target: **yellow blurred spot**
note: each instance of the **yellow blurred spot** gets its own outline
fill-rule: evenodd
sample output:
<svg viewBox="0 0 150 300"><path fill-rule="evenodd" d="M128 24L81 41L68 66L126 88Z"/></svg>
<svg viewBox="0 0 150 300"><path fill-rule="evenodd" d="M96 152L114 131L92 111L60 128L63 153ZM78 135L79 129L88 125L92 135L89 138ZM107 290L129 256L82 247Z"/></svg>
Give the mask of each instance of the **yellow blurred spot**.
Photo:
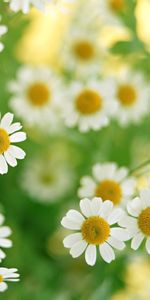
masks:
<svg viewBox="0 0 150 300"><path fill-rule="evenodd" d="M31 21L29 25L26 29L24 34L22 38L17 46L16 52L17 58L21 60L23 63L32 64L48 64L55 65L57 62L57 56L59 48L61 44L63 35L67 29L69 24L72 17L71 8L68 13L63 13L55 7L51 5L51 6L47 8L45 14L33 9L30 15Z"/></svg>
<svg viewBox="0 0 150 300"><path fill-rule="evenodd" d="M137 9L136 8L137 26L137 32L139 37L147 46L150 51L150 1L148 0L138 0Z"/></svg>

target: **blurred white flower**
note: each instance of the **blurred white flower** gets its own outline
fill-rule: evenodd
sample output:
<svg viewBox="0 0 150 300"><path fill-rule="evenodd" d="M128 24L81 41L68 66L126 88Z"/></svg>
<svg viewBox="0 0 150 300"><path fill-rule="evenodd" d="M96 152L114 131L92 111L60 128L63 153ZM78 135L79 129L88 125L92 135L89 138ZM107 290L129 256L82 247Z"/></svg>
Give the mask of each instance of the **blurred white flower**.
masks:
<svg viewBox="0 0 150 300"><path fill-rule="evenodd" d="M17 77L16 81L13 81L8 84L8 89L14 94L10 100L10 105L18 117L22 118L26 125L30 127L34 126L38 129L48 132L52 132L58 130L60 124L59 111L58 113L59 108L58 103L61 98L60 93L59 79L47 68L41 67L42 68L32 67L21 67L18 71Z"/></svg>
<svg viewBox="0 0 150 300"><path fill-rule="evenodd" d="M2 35L4 35L7 31L7 27L4 25L0 25L0 39ZM3 43L0 42L0 53L4 48L4 47Z"/></svg>
<svg viewBox="0 0 150 300"><path fill-rule="evenodd" d="M15 282L19 281L19 274L17 272L19 271L15 268L8 268L0 267L0 292L4 292L8 287L7 283L5 283L10 281Z"/></svg>
<svg viewBox="0 0 150 300"><path fill-rule="evenodd" d="M44 10L46 4L51 2L51 0L9 0L10 4L10 8L15 12L17 12L21 10L25 14L29 12L30 8L31 5L36 7L38 9L42 11Z"/></svg>
<svg viewBox="0 0 150 300"><path fill-rule="evenodd" d="M132 249L137 250L140 246L144 239L146 239L146 243L145 244L147 252L150 254L150 189L145 188L140 191L140 196L135 198L127 204L127 209L130 216L127 215L123 217L119 224L127 229L127 230L132 238L131 247Z"/></svg>
<svg viewBox="0 0 150 300"><path fill-rule="evenodd" d="M25 152L19 147L12 145L12 143L17 143L26 140L26 135L23 131L19 131L22 127L20 123L14 123L12 124L14 116L13 114L8 112L4 115L0 121L0 174L4 174L8 172L8 165L15 167L17 164L17 159L24 159L25 155Z"/></svg>
<svg viewBox="0 0 150 300"><path fill-rule="evenodd" d="M45 156L40 153L40 155L35 157L27 163L26 167L22 176L21 184L23 189L28 192L31 197L37 201L44 203L49 203L58 201L65 196L68 191L72 188L73 180L73 176L72 169L66 164L58 160L53 157L49 157Z"/></svg>
<svg viewBox="0 0 150 300"><path fill-rule="evenodd" d="M101 197L103 201L107 200L111 200L112 201L114 205L122 205L126 203L133 195L135 191L136 182L135 178L128 175L129 172L127 168L123 167L118 168L118 166L114 163L109 162L111 163L101 163L103 164L98 163L93 166L92 171L92 177L90 176L84 176L81 180L81 186L78 191L78 194L80 198L85 197L89 197L91 198L95 196L97 197Z"/></svg>
<svg viewBox="0 0 150 300"><path fill-rule="evenodd" d="M128 70L127 70L118 75L120 76L119 77L116 81L116 98L119 104L118 111L116 114L116 118L118 121L120 125L125 126L129 124L130 123L139 123L143 117L149 114L150 108L150 89L148 84L144 79L142 75L138 73L134 73Z"/></svg>
<svg viewBox="0 0 150 300"><path fill-rule="evenodd" d="M70 71L76 74L81 77L81 76L86 78L88 77L92 77L93 74L99 74L102 68L102 64L103 58L106 52L106 51L100 44L99 36L96 31L88 29L89 28L81 28L80 24L78 24L78 26L73 27L67 34L64 41L63 42L63 48L61 49L61 53L60 57L62 66L65 70Z"/></svg>
<svg viewBox="0 0 150 300"><path fill-rule="evenodd" d="M112 79L108 78L107 80L100 80L90 81L84 84L77 82L73 83L68 89L67 93L63 96L64 100L62 104L62 112L67 126L70 127L78 126L81 132L86 132L91 129L98 130L103 127L108 125L110 117L114 114L117 108L117 104L114 98L114 85Z"/></svg>
<svg viewBox="0 0 150 300"><path fill-rule="evenodd" d="M6 257L6 256L2 249L1 248L8 248L12 247L12 241L7 238L9 237L11 233L11 229L7 226L3 226L4 220L5 220L3 215L1 214L0 213L0 261Z"/></svg>
<svg viewBox="0 0 150 300"><path fill-rule="evenodd" d="M43 11L45 10L46 6L47 5L51 3L59 7L61 11L65 13L68 12L68 8L65 6L67 5L74 2L76 0L6 0L10 2L10 8L15 12L17 12L21 10L24 14L28 13L30 9L32 6L37 8L38 10Z"/></svg>
<svg viewBox="0 0 150 300"><path fill-rule="evenodd" d="M75 210L69 210L66 215L62 220L61 223L65 228L73 230L77 230L78 232L69 235L65 238L63 242L65 247L70 249L70 253L73 258L79 257L85 250L85 259L87 263L92 266L96 263L96 246L98 246L100 254L105 262L110 263L115 259L115 254L113 248L120 250L124 249L125 245L124 241L128 240L129 238L127 231L117 226L118 221L123 217L124 213L123 209L117 208L113 208L113 203L108 200L103 202L101 198L94 198L90 200L86 198L80 201L80 207L82 214Z"/></svg>
<svg viewBox="0 0 150 300"><path fill-rule="evenodd" d="M127 5L126 0L104 0L106 1L101 0L97 0L97 9L99 12L100 17L105 25L121 26L122 24L120 16L121 13L125 11Z"/></svg>

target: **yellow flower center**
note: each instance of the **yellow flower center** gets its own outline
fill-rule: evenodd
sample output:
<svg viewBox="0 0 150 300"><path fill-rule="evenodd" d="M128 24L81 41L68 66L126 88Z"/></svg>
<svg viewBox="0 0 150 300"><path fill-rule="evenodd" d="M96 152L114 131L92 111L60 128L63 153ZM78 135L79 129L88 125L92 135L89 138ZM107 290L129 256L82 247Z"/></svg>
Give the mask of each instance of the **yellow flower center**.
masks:
<svg viewBox="0 0 150 300"><path fill-rule="evenodd" d="M43 184L48 185L52 184L53 180L54 182L54 177L50 174L45 174L47 173L41 175L41 180Z"/></svg>
<svg viewBox="0 0 150 300"><path fill-rule="evenodd" d="M109 4L111 9L115 12L118 12L124 9L124 4L125 6L124 0L109 0Z"/></svg>
<svg viewBox="0 0 150 300"><path fill-rule="evenodd" d="M141 230L145 235L150 236L150 207L149 207L145 209L140 213L140 214L138 218L138 225Z"/></svg>
<svg viewBox="0 0 150 300"><path fill-rule="evenodd" d="M83 91L77 96L76 101L76 107L79 112L85 115L96 113L98 111L102 108L102 99L100 95L96 92L92 90L87 90Z"/></svg>
<svg viewBox="0 0 150 300"><path fill-rule="evenodd" d="M0 154L2 154L6 151L7 151L10 145L10 139L8 134L5 129L0 128Z"/></svg>
<svg viewBox="0 0 150 300"><path fill-rule="evenodd" d="M4 280L3 276L1 274L0 276L0 282L1 284Z"/></svg>
<svg viewBox="0 0 150 300"><path fill-rule="evenodd" d="M98 216L92 216L94 217L89 217L89 218L85 220L82 226L81 230L83 238L87 243L97 245L104 243L108 238L110 233L110 227L108 223L102 218Z"/></svg>
<svg viewBox="0 0 150 300"><path fill-rule="evenodd" d="M47 85L41 82L35 82L28 88L27 93L28 100L34 105L37 106L43 106L49 101L50 97L50 91Z"/></svg>
<svg viewBox="0 0 150 300"><path fill-rule="evenodd" d="M103 200L103 201L107 200L111 200L115 205L119 204L121 202L122 194L122 190L119 184L119 183L116 182L112 180L105 180L101 182L100 182L96 188L95 194L97 197L101 197Z"/></svg>
<svg viewBox="0 0 150 300"><path fill-rule="evenodd" d="M125 85L121 85L118 90L117 95L119 101L122 105L127 107L130 106L131 106L136 102L137 98L137 93L134 87L128 84L123 84Z"/></svg>
<svg viewBox="0 0 150 300"><path fill-rule="evenodd" d="M73 50L77 58L81 60L86 61L91 60L94 56L94 51L95 53L93 45L89 41L83 40L85 41L80 41L76 43L73 47Z"/></svg>

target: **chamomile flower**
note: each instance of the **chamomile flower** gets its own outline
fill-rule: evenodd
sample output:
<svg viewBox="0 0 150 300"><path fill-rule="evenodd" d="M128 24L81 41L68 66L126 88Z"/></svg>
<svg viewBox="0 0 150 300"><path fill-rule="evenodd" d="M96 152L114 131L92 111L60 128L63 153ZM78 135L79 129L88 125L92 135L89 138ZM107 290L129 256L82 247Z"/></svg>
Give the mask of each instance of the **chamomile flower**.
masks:
<svg viewBox="0 0 150 300"><path fill-rule="evenodd" d="M0 39L2 35L3 36L7 31L7 27L4 25L0 25ZM0 53L4 48L4 47L3 43L0 42Z"/></svg>
<svg viewBox="0 0 150 300"><path fill-rule="evenodd" d="M10 8L15 12L17 12L21 10L25 14L29 12L31 6L33 6L42 11L44 11L44 9L46 5L46 4L51 2L51 0L9 0L10 4Z"/></svg>
<svg viewBox="0 0 150 300"><path fill-rule="evenodd" d="M145 188L140 191L140 196L135 198L127 204L127 209L130 216L127 215L123 217L119 224L127 229L127 230L132 238L131 247L132 249L137 250L140 246L144 239L145 240L146 240L145 246L148 253L150 254L150 189Z"/></svg>
<svg viewBox="0 0 150 300"><path fill-rule="evenodd" d="M8 112L1 118L0 123L0 174L4 174L8 172L8 165L15 167L17 164L17 159L24 159L25 155L25 153L20 147L13 145L13 143L17 143L26 140L26 135L23 131L19 131L22 127L20 123L12 123L13 121L14 116L13 114Z"/></svg>
<svg viewBox="0 0 150 300"><path fill-rule="evenodd" d="M43 156L42 158L41 152L39 156L38 155L27 163L23 173L22 178L21 184L23 189L34 199L39 202L46 203L50 203L55 202L59 200L69 191L72 186L73 180L73 176L72 169L68 165L56 159L58 158Z"/></svg>
<svg viewBox="0 0 150 300"><path fill-rule="evenodd" d="M11 233L11 229L7 226L3 226L4 220L5 220L3 215L1 213L0 215L0 261L6 257L6 256L2 249L1 248L8 248L12 247L12 243L11 240L8 239L8 237L9 237Z"/></svg>
<svg viewBox="0 0 150 300"><path fill-rule="evenodd" d="M105 262L109 263L115 260L115 254L113 248L120 250L124 249L125 245L124 241L128 240L129 236L126 230L123 229L117 225L118 221L122 218L124 213L122 209L118 208L113 208L113 203L108 200L103 202L101 198L94 198L90 200L87 198L80 200L80 207L82 214L75 210L69 210L66 215L62 220L61 223L65 228L78 231L77 232L69 235L65 238L63 242L65 247L70 249L70 253L73 258L79 257L85 250L85 259L87 263L92 266L96 263L97 250L97 246L99 247L99 251L101 256Z"/></svg>
<svg viewBox="0 0 150 300"><path fill-rule="evenodd" d="M113 81L110 77L109 79L100 81L90 81L84 84L77 82L73 83L68 89L68 93L65 97L62 107L63 114L65 122L68 127L73 127L78 126L81 132L86 132L91 129L98 130L103 127L108 125L110 117L115 113L117 107L117 103L114 99L114 88Z"/></svg>
<svg viewBox="0 0 150 300"><path fill-rule="evenodd" d="M98 37L98 35L91 30L86 28L81 28L79 25L78 27L74 27L68 32L63 44L63 49L61 49L61 57L63 68L76 74L81 77L86 76L92 76L92 74L99 73L102 67L102 58L103 58L106 51L104 50L100 44Z"/></svg>
<svg viewBox="0 0 150 300"><path fill-rule="evenodd" d="M58 102L60 95L58 97L59 88L59 84L58 80L51 71L47 68L41 67L42 68L30 67L21 67L18 72L16 81L10 82L8 86L9 90L14 94L10 100L10 105L18 117L22 118L28 127L35 127L42 130L52 132L58 129L59 118L58 107Z"/></svg>
<svg viewBox="0 0 150 300"><path fill-rule="evenodd" d="M124 0L105 0L107 1L100 0L100 1L98 0L97 5L98 11L99 9L100 16L104 23L104 24L109 25L117 26L121 26L122 24L120 16L121 13L125 11L126 7L126 1Z"/></svg>
<svg viewBox="0 0 150 300"><path fill-rule="evenodd" d="M125 126L129 124L130 123L139 123L143 117L147 115L149 112L150 107L149 103L150 99L150 90L149 86L145 81L142 75L138 73L134 73L128 70L129 71L122 72L119 77L119 78L116 82L116 98L118 102L119 106L118 109L118 113L116 114L116 118L118 121L120 125Z"/></svg>
<svg viewBox="0 0 150 300"><path fill-rule="evenodd" d="M19 276L20 276L17 272L19 271L15 268L8 268L0 267L0 292L5 292L3 291L7 290L8 286L6 282L13 281L11 282L15 282L19 281Z"/></svg>
<svg viewBox="0 0 150 300"><path fill-rule="evenodd" d="M134 177L131 177L127 174L129 173L127 168L123 167L119 167L114 163L98 163L93 166L92 171L92 176L84 176L81 180L81 186L78 191L79 198L84 197L89 197L91 198L95 196L97 197L101 197L103 201L109 200L113 202L114 205L121 205L128 200L132 196L135 191L135 189L136 181Z"/></svg>

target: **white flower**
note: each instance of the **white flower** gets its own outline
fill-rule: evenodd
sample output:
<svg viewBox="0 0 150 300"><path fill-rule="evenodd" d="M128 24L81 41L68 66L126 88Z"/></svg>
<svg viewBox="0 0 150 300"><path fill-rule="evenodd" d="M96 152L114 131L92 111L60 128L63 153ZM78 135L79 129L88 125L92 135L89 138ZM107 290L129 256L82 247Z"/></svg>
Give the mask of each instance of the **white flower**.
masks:
<svg viewBox="0 0 150 300"><path fill-rule="evenodd" d="M30 8L31 5L36 7L38 9L42 11L44 11L44 9L46 5L46 4L51 2L51 0L9 0L10 2L10 8L15 12L17 12L21 10L25 14L29 12Z"/></svg>
<svg viewBox="0 0 150 300"><path fill-rule="evenodd" d="M70 253L73 258L79 257L85 250L85 259L87 263L92 266L96 263L96 246L99 246L99 251L104 261L108 263L112 262L115 258L115 254L113 248L120 250L124 249L125 245L124 241L129 239L129 236L126 230L121 228L117 226L118 221L122 218L124 213L122 209L118 208L113 208L113 203L108 200L103 202L101 198L94 198L90 200L87 198L80 200L80 207L82 214L75 210L69 210L65 217L62 219L61 223L65 228L78 231L77 232L69 235L65 238L63 242L65 247L70 249Z"/></svg>
<svg viewBox="0 0 150 300"><path fill-rule="evenodd" d="M37 130L37 128L51 132L57 130L59 121L58 112L58 100L62 98L60 98L60 89L58 79L54 75L48 68L41 67L21 67L18 72L17 76L17 80L10 82L8 88L14 94L10 100L10 105L17 115L23 119L27 126L35 126Z"/></svg>
<svg viewBox="0 0 150 300"><path fill-rule="evenodd" d="M9 237L11 233L11 229L7 226L2 226L4 221L4 216L1 214L0 213L0 261L6 257L6 256L2 249L1 248L8 248L12 247L12 243L11 240L8 239L8 237Z"/></svg>
<svg viewBox="0 0 150 300"><path fill-rule="evenodd" d="M84 84L77 82L73 83L68 89L68 94L64 95L65 99L62 103L62 109L65 122L68 127L73 127L77 125L81 132L86 132L91 129L98 130L103 127L108 125L110 117L115 113L117 104L114 99L114 86L113 82L111 78L104 80L90 81Z"/></svg>
<svg viewBox="0 0 150 300"><path fill-rule="evenodd" d="M139 123L144 116L145 116L149 113L150 105L149 103L150 99L150 90L149 86L145 81L142 75L138 73L134 73L128 70L125 70L127 71L121 73L118 80L116 80L116 101L117 99L119 105L118 110L116 114L116 118L121 125L124 126L128 125L130 123Z"/></svg>
<svg viewBox="0 0 150 300"><path fill-rule="evenodd" d="M12 125L14 115L13 114L8 112L4 115L0 121L0 174L6 174L8 171L8 165L15 167L17 164L17 159L24 159L25 155L25 153L21 148L14 145L12 145L12 143L16 143L24 141L26 138L26 134L23 132L19 131L22 127L20 123L13 123Z"/></svg>
<svg viewBox="0 0 150 300"><path fill-rule="evenodd" d="M89 197L91 198L95 196L100 197L104 200L103 201L107 200L111 200L112 201L114 205L121 205L128 200L132 196L135 191L135 185L136 183L135 178L129 176L128 173L128 169L124 167L117 168L119 167L114 163L98 163L93 166L92 171L92 177L88 176L84 176L81 180L81 186L78 191L78 194L80 198L85 197Z"/></svg>
<svg viewBox="0 0 150 300"><path fill-rule="evenodd" d="M135 198L127 204L127 209L130 216L127 215L123 217L123 219L118 223L122 226L126 228L132 238L131 247L132 249L137 250L140 246L144 239L146 239L146 243L145 244L147 252L150 254L150 189L142 189L140 192L140 196Z"/></svg>
<svg viewBox="0 0 150 300"><path fill-rule="evenodd" d="M121 17L120 19L120 14L125 11L127 5L125 0L104 0L106 1L101 0L97 0L97 8L99 12L100 17L105 25L122 26Z"/></svg>
<svg viewBox="0 0 150 300"><path fill-rule="evenodd" d="M63 48L61 49L61 53L60 58L62 62L63 68L68 71L70 71L76 74L77 74L78 78L81 77L86 77L84 78L91 77L97 73L98 74L99 74L102 68L102 58L103 58L106 51L100 44L99 42L99 38L98 34L89 29L89 30L86 28L82 28L79 22L78 26L73 27L67 34L63 43Z"/></svg>
<svg viewBox="0 0 150 300"><path fill-rule="evenodd" d="M7 31L7 27L4 25L0 25L0 39L1 37L1 36L5 34ZM0 52L4 49L4 45L0 42Z"/></svg>
<svg viewBox="0 0 150 300"><path fill-rule="evenodd" d="M34 199L42 203L48 203L55 202L61 199L69 191L72 186L73 182L73 176L72 169L68 165L63 163L57 159L57 154L56 157L47 157L47 155L40 153L40 155L30 160L26 166L22 176L21 184L23 189Z"/></svg>
<svg viewBox="0 0 150 300"><path fill-rule="evenodd" d="M19 274L17 272L19 271L15 268L10 268L10 269L8 268L0 267L0 292L4 292L8 287L7 283L5 282L13 281L11 282L15 282L19 281Z"/></svg>

